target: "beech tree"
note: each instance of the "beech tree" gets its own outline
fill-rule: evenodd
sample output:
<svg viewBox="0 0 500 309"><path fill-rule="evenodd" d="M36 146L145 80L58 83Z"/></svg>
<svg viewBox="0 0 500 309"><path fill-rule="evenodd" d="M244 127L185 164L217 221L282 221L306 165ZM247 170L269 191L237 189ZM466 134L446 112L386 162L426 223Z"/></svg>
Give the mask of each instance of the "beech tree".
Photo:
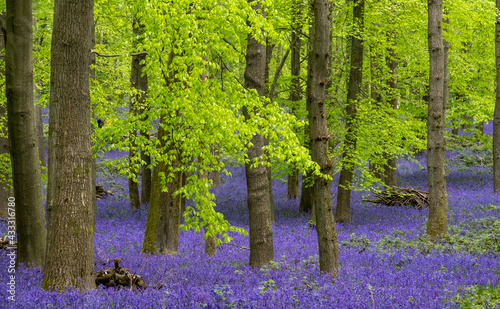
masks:
<svg viewBox="0 0 500 309"><path fill-rule="evenodd" d="M308 116L310 126L311 158L319 165L322 175L315 176L313 189L316 225L318 239L320 271L324 271L333 275L338 268L338 258L339 250L332 205L330 187L333 168L333 163L329 155L329 145L330 137L327 124L326 107L327 92L326 83L329 71L325 65L331 56L330 39L331 26L330 11L331 4L329 0L316 0L310 4L313 17L313 25L310 29L311 52L309 56L308 87L310 91L307 98Z"/></svg>
<svg viewBox="0 0 500 309"><path fill-rule="evenodd" d="M442 0L428 0L428 47L430 60L429 79L429 98L428 107L427 130L428 134L427 141L427 164L429 195L429 216L427 228L427 234L433 238L446 236L447 232L447 209L448 211L446 184L444 165L445 165L445 155L446 149L444 135L445 122L444 119L444 52L442 30L443 21L442 8Z"/></svg>
<svg viewBox="0 0 500 309"><path fill-rule="evenodd" d="M42 288L47 289L59 288L61 291L70 286L77 286L83 289L95 288L93 240L94 215L93 196L95 196L95 187L92 187L92 172L90 82L90 70L94 0L69 1L65 0L55 1L51 54L51 75L49 127L49 155L47 213L48 224L47 245L47 257Z"/></svg>
<svg viewBox="0 0 500 309"><path fill-rule="evenodd" d="M261 163L263 154L264 138L261 133L255 133L251 140L251 145L248 149L248 163L245 164L248 196L247 200L249 212L250 225L249 229L250 239L250 265L260 267L272 260L274 257L273 234L272 230L271 207L268 172L266 166ZM248 35L247 43L245 77L245 88L250 89L254 89L258 96L264 96L266 59L266 47L263 41L263 35L258 33ZM244 106L243 111L246 120L248 121L257 111ZM265 17L265 11L260 2L252 6L256 12L261 11L262 16Z"/></svg>
<svg viewBox="0 0 500 309"><path fill-rule="evenodd" d="M337 198L336 219L337 222L351 222L351 195L352 181L355 165L356 153L355 153L358 135L357 128L357 110L360 98L363 72L363 47L364 9L364 0L359 0L354 2L353 15L354 32L351 36L351 59L349 79L348 84L347 99L345 111L346 134L343 147L342 168L339 181Z"/></svg>
<svg viewBox="0 0 500 309"><path fill-rule="evenodd" d="M42 194L41 173L35 125L35 114L33 96L33 47L32 0L8 0L6 8L6 33L5 63L6 91L8 122L8 130L11 148L12 175L14 190L16 217L16 230L18 239L17 258L16 263L21 263L32 266L43 266L45 261L46 228Z"/></svg>

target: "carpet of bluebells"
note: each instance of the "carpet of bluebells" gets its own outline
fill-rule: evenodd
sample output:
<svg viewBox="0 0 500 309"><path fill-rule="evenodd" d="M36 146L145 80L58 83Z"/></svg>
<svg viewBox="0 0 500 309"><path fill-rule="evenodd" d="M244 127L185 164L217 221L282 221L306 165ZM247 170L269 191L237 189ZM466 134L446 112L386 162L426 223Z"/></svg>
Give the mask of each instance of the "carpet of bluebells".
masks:
<svg viewBox="0 0 500 309"><path fill-rule="evenodd" d="M113 191L115 196L98 201L97 229L94 240L94 255L97 271L112 266L106 259L118 257L124 258L120 265L142 276L148 285L164 284L160 289L149 288L142 292L99 288L83 294L76 290L70 290L63 294L41 290L43 272L39 269L20 267L16 272L16 302L7 302L7 257L5 252L0 252L0 308L313 308L431 308L494 307L500 296L500 195L493 195L492 168L486 165L462 165L465 152L447 152L447 183L449 210L449 236L438 242L430 242L425 236L428 211L402 207L388 207L361 202L366 192L354 192L352 200L352 224L337 224L340 270L334 279L319 272L316 230L308 225L309 215L298 213L299 201L286 199L286 183L278 179L273 182L276 222L274 230L275 260L261 270L248 267L249 251L224 244L213 258L204 254L204 241L201 233L181 231L178 256L154 256L141 253L147 215L146 205L137 213L130 212L126 179L104 164L127 154L111 150L99 159L98 183ZM232 177L223 174L223 184L216 190L217 208L231 224L248 229L248 212L246 206L246 187L244 167L229 167ZM400 159L398 169L399 185L427 190L425 154L412 160ZM232 233L234 244L249 247L249 238ZM335 204L337 176L332 184L333 203ZM0 224L0 236L7 230L3 220Z"/></svg>

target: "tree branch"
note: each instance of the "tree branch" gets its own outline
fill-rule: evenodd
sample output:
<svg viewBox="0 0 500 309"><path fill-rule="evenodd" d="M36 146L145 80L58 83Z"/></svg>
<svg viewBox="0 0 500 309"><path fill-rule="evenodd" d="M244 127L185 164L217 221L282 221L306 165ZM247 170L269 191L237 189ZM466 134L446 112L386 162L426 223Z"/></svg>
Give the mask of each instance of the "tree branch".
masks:
<svg viewBox="0 0 500 309"><path fill-rule="evenodd" d="M91 51L91 53L93 53L101 57L118 57L123 56L128 54L102 54L96 51ZM130 55L135 56L142 55L144 54L149 55L149 53L147 52L137 52Z"/></svg>

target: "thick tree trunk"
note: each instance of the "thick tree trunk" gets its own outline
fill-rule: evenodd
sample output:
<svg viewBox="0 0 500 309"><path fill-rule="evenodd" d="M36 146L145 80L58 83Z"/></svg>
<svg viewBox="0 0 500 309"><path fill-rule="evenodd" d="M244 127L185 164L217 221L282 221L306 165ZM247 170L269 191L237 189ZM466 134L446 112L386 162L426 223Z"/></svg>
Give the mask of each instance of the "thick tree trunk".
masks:
<svg viewBox="0 0 500 309"><path fill-rule="evenodd" d="M493 126L493 149L494 167L493 165L494 173L494 192L500 193L500 14L497 14L496 24L495 29L495 48L496 70L496 97L494 113ZM499 11L500 9L500 0L496 0L496 6Z"/></svg>
<svg viewBox="0 0 500 309"><path fill-rule="evenodd" d="M182 172L173 172L173 178L166 181L167 192L162 192L161 174L169 175L173 169L179 168L181 163L178 149L174 159L168 167L165 162L161 161L154 167L153 172L150 202L142 253L176 254L178 249L179 241L179 230L181 211L181 194L173 195L180 187L182 183ZM171 132L167 132L164 127L167 125L166 116L162 114L158 132L158 138L161 142L160 147L164 149L164 153L170 153L175 151L174 145L174 141L167 141L165 137L172 136Z"/></svg>
<svg viewBox="0 0 500 309"><path fill-rule="evenodd" d="M307 97L308 104L308 115L310 126L311 157L320 167L322 173L326 176L333 176L333 165L328 152L330 136L328 130L326 105L327 95L326 83L328 78L328 69L325 65L331 56L330 35L332 23L329 16L331 4L329 0L316 0L310 5L313 13L313 25L310 37L312 50L309 57L308 86L310 90ZM317 176L315 179L313 191L315 198L315 216L318 241L320 270L334 275L339 266L338 261L339 250L331 199L331 181Z"/></svg>
<svg viewBox="0 0 500 309"><path fill-rule="evenodd" d="M55 2L55 9L51 53L51 77L49 131L49 158L47 212L48 225L47 246L47 256L42 288L46 289L55 288L63 289L70 286L76 286L83 290L95 288L94 267L93 234L95 213L92 203L96 188L92 186L91 114L90 91L90 68L92 36L93 0L82 0L78 1L60 0Z"/></svg>
<svg viewBox="0 0 500 309"><path fill-rule="evenodd" d="M0 183L0 217L7 217L7 202L9 197L13 197L13 191L11 186L12 176L10 172L6 169L0 171L0 179L3 179ZM0 128L2 128L0 135L0 156L5 157L4 160L10 161L10 145L8 137L7 110L6 103L0 105ZM6 38L4 33L6 33L6 16L4 11L0 15L0 54L3 58L5 55L5 42ZM0 69L1 76L5 77L5 66L3 65ZM8 163L8 167L12 166Z"/></svg>
<svg viewBox="0 0 500 309"><path fill-rule="evenodd" d="M95 82L96 78L96 54L91 52L90 61L90 85ZM97 176L97 156L93 157L95 153L92 153L93 156L91 164L91 174L92 188L96 188ZM95 35L95 23L93 18L89 20L91 29L91 49L93 50L96 44ZM95 193L92 198L92 206L94 210L93 214L94 216L93 220L94 232L96 231L97 202L97 198ZM96 102L92 103L91 100L91 115L92 119L96 119L95 114ZM91 126L92 137L94 135L94 126ZM94 146L93 142L91 146Z"/></svg>
<svg viewBox="0 0 500 309"><path fill-rule="evenodd" d="M443 41L442 32L442 0L428 0L428 38L430 62L429 93L428 115L427 126L428 133L427 144L427 162L429 197L429 216L427 228L427 233L431 238L446 236L447 232L447 209L448 211L445 173L444 169L446 149L444 135L444 129L445 125L444 116L444 78L445 74Z"/></svg>
<svg viewBox="0 0 500 309"><path fill-rule="evenodd" d="M249 217L250 225L249 229L250 239L250 252L249 265L259 267L263 266L274 258L273 234L271 214L269 182L266 167L263 163L256 167L251 167L251 163L257 158L261 158L263 155L264 137L259 134L255 134L251 140L252 145L247 151L249 163L245 164L246 178L247 182ZM264 96L265 80L266 54L266 46L260 43L250 34L248 36L245 73L244 73L246 89L255 89L260 96ZM265 16L265 12L259 2L253 5L254 10L259 11ZM250 115L246 106L243 111L246 120L250 119Z"/></svg>
<svg viewBox="0 0 500 309"><path fill-rule="evenodd" d="M45 259L46 230L41 183L41 175L35 125L35 114L33 96L33 83L32 0L8 0L6 4L6 31L7 35L5 61L6 68L5 75L8 122L8 130L10 145L15 203L15 218L18 243L16 264L21 263L26 265L43 267ZM7 203L6 199L0 203Z"/></svg>
<svg viewBox="0 0 500 309"><path fill-rule="evenodd" d="M291 63L292 89L290 99L292 102L292 114L296 114L297 107L301 98L302 90L300 84L300 58L302 41L300 37L300 33L302 26L301 19L303 6L302 5L302 0L295 0L293 3L292 28L291 43L295 42L291 47ZM295 199L299 197L299 172L295 166L289 166L290 171L288 177L287 195L288 199Z"/></svg>
<svg viewBox="0 0 500 309"><path fill-rule="evenodd" d="M363 42L362 38L364 25L364 0L359 0L355 2L353 12L353 21L356 26L356 34L351 36L351 65L348 86L346 113L346 127L347 131L344 143L343 157L343 161L338 188L337 205L335 217L337 222L351 222L351 209L350 205L351 193L351 186L354 168L354 154L356 147L356 132L357 102L361 93L361 89L363 61Z"/></svg>

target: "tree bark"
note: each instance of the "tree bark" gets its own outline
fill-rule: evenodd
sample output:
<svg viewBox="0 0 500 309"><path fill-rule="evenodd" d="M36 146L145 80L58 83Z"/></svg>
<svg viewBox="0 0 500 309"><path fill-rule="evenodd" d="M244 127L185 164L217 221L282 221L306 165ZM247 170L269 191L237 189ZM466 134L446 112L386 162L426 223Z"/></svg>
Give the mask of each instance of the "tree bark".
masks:
<svg viewBox="0 0 500 309"><path fill-rule="evenodd" d="M264 95L269 98L269 79L270 69L269 65L271 61L273 56L274 44L270 42L270 40L266 37L266 46L265 51L266 49L265 73L265 91ZM273 200L272 177L272 165L266 166L266 172L268 180L268 185L270 204L271 222L275 224L274 204ZM269 146L270 141L268 138L264 138L264 147ZM268 159L267 160L268 163L271 164L271 158L270 160L271 154L266 151L265 153Z"/></svg>
<svg viewBox="0 0 500 309"><path fill-rule="evenodd" d="M290 99L292 102L292 114L296 115L297 106L302 97L301 96L302 90L300 84L300 58L302 41L300 37L300 33L302 26L301 18L302 14L302 0L295 0L293 3L292 27L291 41L293 45L291 47L291 63L292 89ZM294 166L289 166L289 172L287 184L287 195L288 199L294 199L299 198L299 170Z"/></svg>
<svg viewBox="0 0 500 309"><path fill-rule="evenodd" d="M204 252L210 256L214 256L216 253L216 248L217 250L216 244L216 240L215 236L211 236L207 235L206 230L209 226L204 227L205 238L204 236L205 242L205 248ZM199 168L199 175L198 175L200 179L204 179L208 181L208 173L204 172L202 172Z"/></svg>
<svg viewBox="0 0 500 309"><path fill-rule="evenodd" d="M427 163L429 194L429 216L427 228L427 234L432 238L447 236L447 212L448 208L447 201L446 183L444 167L446 146L445 147L444 130L445 125L444 116L444 80L445 72L444 61L444 53L442 31L442 0L428 0L428 38L430 62L429 91L428 117L427 124L428 135L427 142Z"/></svg>
<svg viewBox="0 0 500 309"><path fill-rule="evenodd" d="M397 79L397 62L395 50L395 41L394 44L389 50L390 55L387 60L387 64L391 75L388 85L390 90L390 97L389 102L391 107L395 110L398 108L397 99L397 86L398 88ZM385 169L385 181L386 185L391 186L397 186L397 160L396 156L392 155L387 158L387 163Z"/></svg>
<svg viewBox="0 0 500 309"><path fill-rule="evenodd" d="M4 157L3 160L9 161L8 167L10 167L10 145L8 136L7 107L5 103L0 105L0 128L2 128L0 135L0 156ZM7 217L7 204L8 198L13 196L13 191L11 186L12 180L12 176L10 170L4 169L6 170L1 170L0 179L3 179L0 183L0 217ZM0 53L2 57L5 57L5 44L6 38L4 33L6 33L6 16L4 11L0 15ZM0 67L0 73L2 77L5 77L5 66Z"/></svg>
<svg viewBox="0 0 500 309"><path fill-rule="evenodd" d="M353 12L353 21L356 26L356 33L351 36L351 64L348 85L346 113L346 127L347 131L344 143L343 157L343 161L338 188L337 205L335 217L337 222L351 222L351 209L350 205L351 193L351 185L353 176L356 144L357 136L356 130L357 104L361 91L363 60L363 42L362 38L364 26L364 0L359 0L355 2Z"/></svg>
<svg viewBox="0 0 500 309"><path fill-rule="evenodd" d="M262 267L274 258L273 234L271 215L270 196L268 177L266 168L261 159L261 163L256 167L251 167L252 162L257 158L262 158L263 154L264 139L261 134L255 134L251 140L252 145L247 151L249 162L245 164L246 178L247 182L249 217L250 251L249 266ZM264 95L265 81L266 53L266 46L260 43L255 39L251 33L248 37L246 59L246 66L244 75L245 81L245 88L250 89L255 89L260 97ZM265 16L265 12L259 1L253 5L253 9ZM246 106L242 109L246 120L250 120L250 115Z"/></svg>
<svg viewBox="0 0 500 309"><path fill-rule="evenodd" d="M327 91L326 86L328 77L328 69L325 65L331 56L330 35L332 24L329 13L331 4L329 0L316 0L310 5L313 13L313 25L310 37L312 49L309 57L308 84L310 91L307 96L308 106L308 115L310 126L311 157L320 167L323 176L333 176L333 164L328 152L330 136L328 132L326 109ZM315 216L318 241L320 270L334 275L339 266L338 261L339 251L330 191L331 181L320 177L316 175L313 189L315 200Z"/></svg>
<svg viewBox="0 0 500 309"><path fill-rule="evenodd" d="M147 87L147 75L141 77L142 69L144 65L139 63L145 59L146 54L132 55L131 74L131 86L136 92L130 101L130 112L134 117L138 117L145 102L146 94L145 92ZM129 189L130 205L133 210L139 209L141 201L139 193L138 184L133 178L128 178ZM130 133L131 139L131 143L129 153L129 162L131 169L135 164L134 159L137 155L137 150L138 146L136 140L137 136L137 132L134 128L134 131ZM134 37L133 44L134 51L139 43L137 38L141 33L141 27L137 19L134 19L133 24L132 23ZM146 166L143 166L143 171L148 170ZM145 188L143 194L147 194L147 188ZM145 155L144 151L140 152Z"/></svg>
<svg viewBox="0 0 500 309"><path fill-rule="evenodd" d="M10 144L13 186L14 187L16 228L18 244L16 264L22 263L26 265L43 267L45 259L46 230L41 183L41 174L35 124L35 114L33 96L33 55L32 0L8 0L6 4L6 35L5 74L8 121L8 129ZM2 204L8 201L1 201Z"/></svg>
<svg viewBox="0 0 500 309"><path fill-rule="evenodd" d="M166 140L173 135L163 128L168 125L165 115L162 114L158 131L158 137L161 149L165 149L163 153L169 153L176 152L175 157L172 162L169 162L170 168L163 160L157 163L153 170L151 194L142 253L176 254L178 250L179 240L179 230L181 211L181 195L174 194L182 184L182 173L178 171L173 172L173 170L179 168L181 163L179 151L174 148L175 141ZM172 171L173 178L167 180L166 186L167 192L162 191L162 177L167 177Z"/></svg>
<svg viewBox="0 0 500 309"><path fill-rule="evenodd" d="M497 14L496 18L495 33L495 48L496 70L496 97L494 113L493 126L493 152L494 164L493 168L494 172L494 192L500 193L500 14ZM496 0L496 6L499 11L500 9L500 0Z"/></svg>
<svg viewBox="0 0 500 309"><path fill-rule="evenodd" d="M90 92L90 70L93 15L93 0L82 0L78 1L60 0L55 2L55 8L51 52L51 77L49 131L49 158L47 212L48 225L47 246L47 256L42 288L46 289L57 288L61 290L70 286L76 286L83 290L95 288L94 267L93 234L95 213L92 203L96 188L92 186L91 113Z"/></svg>

